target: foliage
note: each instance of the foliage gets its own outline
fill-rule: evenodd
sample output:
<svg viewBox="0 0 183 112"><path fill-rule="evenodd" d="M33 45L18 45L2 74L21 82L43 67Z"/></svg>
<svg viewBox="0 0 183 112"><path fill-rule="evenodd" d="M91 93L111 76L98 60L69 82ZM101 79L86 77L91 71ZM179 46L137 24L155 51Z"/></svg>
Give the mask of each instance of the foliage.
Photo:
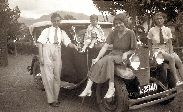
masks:
<svg viewBox="0 0 183 112"><path fill-rule="evenodd" d="M8 47L8 53L11 54L15 54L15 47L16 45L17 53L20 54L38 54L38 48L30 42L26 42L22 41L24 42L19 41L17 42L13 43L15 42L9 42Z"/></svg>
<svg viewBox="0 0 183 112"><path fill-rule="evenodd" d="M105 13L109 14L114 15L119 11L125 11L131 16L133 21L136 21L136 17L138 17L140 24L143 20L144 22L144 18L151 18L155 12L161 11L162 12L166 13L168 17L168 21L175 21L178 14L178 13L183 11L183 4L182 0L124 0L120 1L116 0L111 1L105 0L93 0L94 5L103 13Z"/></svg>
<svg viewBox="0 0 183 112"><path fill-rule="evenodd" d="M66 20L75 20L77 19L73 17L75 16L69 15L65 15L63 19Z"/></svg>
<svg viewBox="0 0 183 112"><path fill-rule="evenodd" d="M19 29L21 33L20 34L19 36L18 34L19 39L18 37L18 41L25 41L30 42L28 41L33 41L32 37L29 31L29 28L24 24L26 23L20 23L20 25L21 25Z"/></svg>
<svg viewBox="0 0 183 112"><path fill-rule="evenodd" d="M8 4L1 4L0 7L0 28L4 30L1 31L6 32L6 37L2 36L4 37L0 37L3 38L7 38L7 40L12 40L10 39L14 40L18 37L16 36L19 35L21 33L19 29L20 27L20 22L19 24L17 20L20 16L20 11L18 7L13 8L15 9L10 9Z"/></svg>
<svg viewBox="0 0 183 112"><path fill-rule="evenodd" d="M10 9L9 6L10 5L6 2L0 2L0 35L1 33L0 38L1 41L7 42L7 46L8 46L7 50L12 53L13 51L16 54L17 49L16 44L11 44L15 41L13 40L17 40L24 39L24 43L26 41L28 41L32 40L31 35L30 35L28 27L23 23L19 23L18 20L19 16L20 18L20 13L21 13L17 5L14 9Z"/></svg>
<svg viewBox="0 0 183 112"><path fill-rule="evenodd" d="M148 25L147 31L150 29L152 24L151 24L150 20L153 16L155 13L160 11L165 13L166 15L167 13L167 20L166 22L172 23L176 28L178 24L179 26L181 20L176 20L178 19L178 15L183 12L183 0L120 0L122 1L114 0L110 1L106 0L93 0L94 5L97 7L102 14L109 15L107 14L115 15L120 11L126 11L129 15L131 17L132 23L131 28L136 30L138 33L137 29L146 21ZM176 44L179 46L178 42L183 42L180 40L183 40L182 38L177 38L176 36ZM182 37L183 34L180 34L182 35L178 37ZM182 19L180 16L179 19ZM182 25L183 23L183 22L181 23ZM178 33L177 31L176 33ZM106 19L107 21L107 18Z"/></svg>
<svg viewBox="0 0 183 112"><path fill-rule="evenodd" d="M9 4L0 4L0 28L3 29L2 32L6 32L6 36L8 41L16 40L20 40L18 39L21 38L25 37L30 38L30 34L28 30L28 27L23 23L19 23L18 20L19 16L20 18L20 13L21 13L17 5L14 9L10 9L9 6ZM5 38L4 36L3 38Z"/></svg>

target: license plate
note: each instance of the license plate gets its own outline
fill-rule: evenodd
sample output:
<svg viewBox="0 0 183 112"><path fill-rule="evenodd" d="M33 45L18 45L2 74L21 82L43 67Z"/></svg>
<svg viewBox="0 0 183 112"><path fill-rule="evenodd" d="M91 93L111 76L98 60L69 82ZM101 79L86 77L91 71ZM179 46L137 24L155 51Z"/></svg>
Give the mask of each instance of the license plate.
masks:
<svg viewBox="0 0 183 112"><path fill-rule="evenodd" d="M156 91L158 88L156 83L150 83L150 84L142 86L139 86L140 94L148 93L154 91Z"/></svg>

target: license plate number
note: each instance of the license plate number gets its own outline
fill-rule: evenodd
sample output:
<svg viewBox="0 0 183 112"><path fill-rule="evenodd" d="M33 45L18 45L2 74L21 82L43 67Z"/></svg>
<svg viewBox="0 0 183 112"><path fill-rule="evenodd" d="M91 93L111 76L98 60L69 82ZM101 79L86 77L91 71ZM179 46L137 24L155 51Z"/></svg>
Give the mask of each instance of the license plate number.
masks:
<svg viewBox="0 0 183 112"><path fill-rule="evenodd" d="M157 84L155 83L150 83L150 84L142 86L139 87L140 93L141 94L147 93L150 92L158 90L157 89Z"/></svg>

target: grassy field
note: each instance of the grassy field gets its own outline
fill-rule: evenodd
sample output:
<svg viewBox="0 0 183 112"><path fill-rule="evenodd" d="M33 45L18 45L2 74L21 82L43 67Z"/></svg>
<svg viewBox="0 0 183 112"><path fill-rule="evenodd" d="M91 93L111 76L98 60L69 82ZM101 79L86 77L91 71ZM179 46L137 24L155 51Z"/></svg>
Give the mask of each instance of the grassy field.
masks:
<svg viewBox="0 0 183 112"><path fill-rule="evenodd" d="M45 98L44 99L45 95L44 92L37 90L34 86L33 78L32 77L26 69L29 64L30 66L32 55L20 55L16 56L12 55L9 55L8 59L9 63L7 67L0 67L0 86L1 84L0 91L0 103L1 107L0 110L3 112L21 112L30 111L38 106L37 103L46 103ZM36 95L40 94L39 95L39 96Z"/></svg>

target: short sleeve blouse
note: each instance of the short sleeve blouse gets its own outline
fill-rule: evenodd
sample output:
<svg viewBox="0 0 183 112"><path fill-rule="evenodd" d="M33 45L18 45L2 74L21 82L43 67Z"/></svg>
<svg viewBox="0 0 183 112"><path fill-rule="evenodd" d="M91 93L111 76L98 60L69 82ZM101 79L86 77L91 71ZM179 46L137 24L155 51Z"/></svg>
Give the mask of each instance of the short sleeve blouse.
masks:
<svg viewBox="0 0 183 112"><path fill-rule="evenodd" d="M106 43L110 44L114 44L113 45L114 50L124 50L122 51L135 50L137 47L137 41L134 31L130 30L129 30L121 37L118 36L118 32L117 31L113 31L109 34L107 38Z"/></svg>

